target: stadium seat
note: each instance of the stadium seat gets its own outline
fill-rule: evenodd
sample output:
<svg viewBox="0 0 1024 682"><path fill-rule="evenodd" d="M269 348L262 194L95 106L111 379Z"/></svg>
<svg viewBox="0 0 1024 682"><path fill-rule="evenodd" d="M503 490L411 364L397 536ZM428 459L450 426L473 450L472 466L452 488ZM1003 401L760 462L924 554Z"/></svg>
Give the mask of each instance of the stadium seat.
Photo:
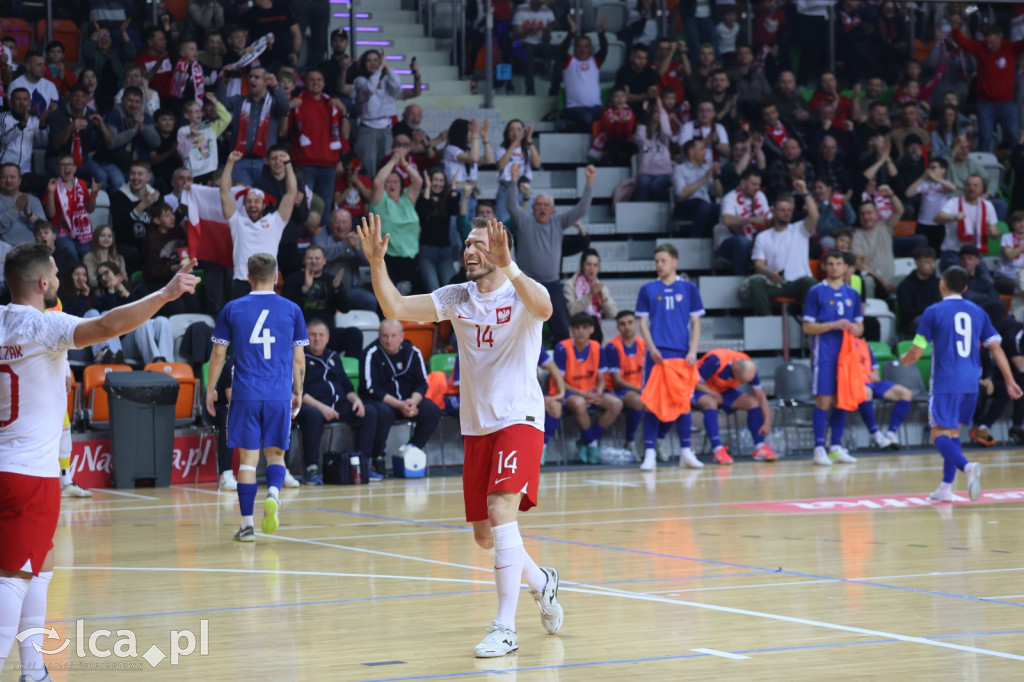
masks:
<svg viewBox="0 0 1024 682"><path fill-rule="evenodd" d="M434 349L437 335L437 325L433 323L426 323L403 321L402 323L405 339L408 340L419 349L423 357L424 361L429 361Z"/></svg>
<svg viewBox="0 0 1024 682"><path fill-rule="evenodd" d="M360 310L353 309L346 313L335 313L335 328L353 327L359 329L362 333L362 344L364 348L377 338L381 319L374 311Z"/></svg>
<svg viewBox="0 0 1024 682"><path fill-rule="evenodd" d="M428 371L432 372L437 371L441 371L450 376L453 371L457 355L456 353L438 353L431 356L428 367Z"/></svg>
<svg viewBox="0 0 1024 682"><path fill-rule="evenodd" d="M175 408L175 425L180 426L186 426L194 423L199 413L199 382L195 377L191 368L188 364L179 362L154 362L146 365L144 369L149 371L160 372L170 375L179 382L179 390Z"/></svg>
<svg viewBox="0 0 1024 682"><path fill-rule="evenodd" d="M930 342L928 346L924 351L921 357L916 364L922 381L925 386L930 383L932 348ZM904 340L897 343L897 359L907 352L913 344L913 340Z"/></svg>
<svg viewBox="0 0 1024 682"><path fill-rule="evenodd" d="M73 21L55 19L51 22L52 28L52 39L61 42L65 47L64 62L68 64L79 62L80 58L81 30ZM37 45L44 47L46 43L46 20L39 20L36 25L36 37Z"/></svg>
<svg viewBox="0 0 1024 682"><path fill-rule="evenodd" d="M23 62L27 53L32 48L32 32L30 27L27 22L20 18L0 18L0 35L13 38L17 45L17 52L14 59L20 64Z"/></svg>
<svg viewBox="0 0 1024 682"><path fill-rule="evenodd" d="M76 426L79 417L80 386L77 382L73 374L71 376L71 387L67 394L67 413L69 417L72 428Z"/></svg>
<svg viewBox="0 0 1024 682"><path fill-rule="evenodd" d="M775 372L775 391L779 416L778 425L782 427L791 426L810 426L808 422L800 423L793 414L801 408L812 408L815 404L815 398L812 392L812 376L810 368L804 364L784 363L777 366ZM791 451L789 444L788 429L783 428L786 451Z"/></svg>
<svg viewBox="0 0 1024 682"><path fill-rule="evenodd" d="M614 81L619 68L626 62L626 53L627 51L625 43L617 40L608 40L608 53L605 61L601 64L600 73L600 80L603 82L609 82ZM594 46L598 45L598 41L594 38Z"/></svg>
<svg viewBox="0 0 1024 682"><path fill-rule="evenodd" d="M163 4L166 11L170 13L177 22L185 22L187 17L188 0L165 0Z"/></svg>
<svg viewBox="0 0 1024 682"><path fill-rule="evenodd" d="M93 428L108 428L110 420L108 398L104 385L106 375L111 372L125 372L132 371L131 366L120 364L94 364L85 368L83 374L83 384L82 395L86 405L81 411L84 425Z"/></svg>
<svg viewBox="0 0 1024 682"><path fill-rule="evenodd" d="M212 329L215 325L215 319L209 315L196 313L182 313L168 318L171 327L175 361L180 362L186 361L186 359L180 356L179 350L181 345L182 339L188 327L197 322L201 322L206 324Z"/></svg>
<svg viewBox="0 0 1024 682"><path fill-rule="evenodd" d="M865 298L863 305L863 313L865 317L871 317L878 320L880 329L880 340L884 343L891 343L894 338L896 325L895 322L895 315L890 309L887 303L883 299L871 298Z"/></svg>
<svg viewBox="0 0 1024 682"><path fill-rule="evenodd" d="M360 361L358 358L343 356L341 357L343 369L358 393L359 387L359 374L360 370L359 365Z"/></svg>
<svg viewBox="0 0 1024 682"><path fill-rule="evenodd" d="M617 34L626 28L629 10L626 4L620 0L597 0L593 6L595 17L595 21L599 22L602 17L605 19L604 29L606 33Z"/></svg>
<svg viewBox="0 0 1024 682"><path fill-rule="evenodd" d="M882 342L867 342L874 356L876 362L880 365L885 362L890 360L895 359L891 346Z"/></svg>

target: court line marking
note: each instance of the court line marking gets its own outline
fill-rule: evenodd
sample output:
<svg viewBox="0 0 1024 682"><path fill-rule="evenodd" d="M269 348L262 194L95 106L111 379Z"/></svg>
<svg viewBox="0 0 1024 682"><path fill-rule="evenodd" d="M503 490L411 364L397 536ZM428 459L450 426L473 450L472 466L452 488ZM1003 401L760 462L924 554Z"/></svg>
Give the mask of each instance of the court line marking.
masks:
<svg viewBox="0 0 1024 682"><path fill-rule="evenodd" d="M347 550L356 552L426 563L445 566L463 568L475 571L493 572L493 569L424 558L376 550L327 543L316 541L277 535L267 536L260 533L255 533L259 537L301 543Z"/></svg>
<svg viewBox="0 0 1024 682"><path fill-rule="evenodd" d="M110 488L98 488L96 489L91 489L92 491L106 494L117 495L138 499L147 500L160 501L159 497L130 493Z"/></svg>
<svg viewBox="0 0 1024 682"><path fill-rule="evenodd" d="M750 659L750 656L742 655L709 648L692 648L691 651L734 660L741 660Z"/></svg>

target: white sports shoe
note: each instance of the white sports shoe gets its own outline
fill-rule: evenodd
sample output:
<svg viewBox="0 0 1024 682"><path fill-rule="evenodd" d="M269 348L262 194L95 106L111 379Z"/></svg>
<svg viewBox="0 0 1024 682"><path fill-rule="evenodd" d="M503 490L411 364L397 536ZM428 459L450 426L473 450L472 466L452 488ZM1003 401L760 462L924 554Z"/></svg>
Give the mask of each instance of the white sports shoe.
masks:
<svg viewBox="0 0 1024 682"><path fill-rule="evenodd" d="M91 491L82 488L74 482L72 482L62 487L61 494L61 498L91 498L93 495Z"/></svg>
<svg viewBox="0 0 1024 682"><path fill-rule="evenodd" d="M876 445L881 449L887 449L891 444L891 440L884 434L880 431L876 431L872 436L872 438Z"/></svg>
<svg viewBox="0 0 1024 682"><path fill-rule="evenodd" d="M219 480L219 489L225 491L233 491L237 490L237 481L232 470L229 469L222 473Z"/></svg>
<svg viewBox="0 0 1024 682"><path fill-rule="evenodd" d="M980 481L980 477L982 472L982 465L977 462L971 462L966 465L964 472L967 474L968 484L968 495L973 502L979 499L982 489Z"/></svg>
<svg viewBox="0 0 1024 682"><path fill-rule="evenodd" d="M298 480L294 478L292 474L286 468L286 474L283 483L283 488L297 488L301 486Z"/></svg>
<svg viewBox="0 0 1024 682"><path fill-rule="evenodd" d="M45 677L38 681L30 675L26 674L19 677L19 682L53 682L53 679L49 675L47 670Z"/></svg>
<svg viewBox="0 0 1024 682"><path fill-rule="evenodd" d="M692 449L685 448L681 450L680 459L680 466L696 469L700 469L704 467L704 464L693 454Z"/></svg>
<svg viewBox="0 0 1024 682"><path fill-rule="evenodd" d="M479 658L488 658L505 656L518 650L518 644L516 632L500 624L496 620L487 625L487 635L474 649L475 656Z"/></svg>
<svg viewBox="0 0 1024 682"><path fill-rule="evenodd" d="M546 574L547 578L544 587L541 591L530 590L531 595L537 603L540 610L542 624L548 634L556 634L562 626L563 618L563 610L557 599L559 577L556 569L542 567L539 569Z"/></svg>
<svg viewBox="0 0 1024 682"><path fill-rule="evenodd" d="M828 455L831 460L836 463L850 464L858 462L857 459L849 454L847 450L841 446L833 446L830 450Z"/></svg>
<svg viewBox="0 0 1024 682"><path fill-rule="evenodd" d="M885 434L887 439L890 441L889 449L896 450L900 448L900 443L898 434L895 432L890 430Z"/></svg>
<svg viewBox="0 0 1024 682"><path fill-rule="evenodd" d="M953 500L952 489L944 489L941 486L929 495L928 499L932 501L941 502L952 502Z"/></svg>
<svg viewBox="0 0 1024 682"><path fill-rule="evenodd" d="M828 454L823 446L815 446L813 453L813 463L819 466L828 467L832 467L832 461L828 455Z"/></svg>
<svg viewBox="0 0 1024 682"><path fill-rule="evenodd" d="M646 449L643 461L640 467L640 471L655 471L657 464L657 460L656 451L653 449Z"/></svg>
<svg viewBox="0 0 1024 682"><path fill-rule="evenodd" d="M656 441L657 460L663 462L668 462L671 457L667 438Z"/></svg>

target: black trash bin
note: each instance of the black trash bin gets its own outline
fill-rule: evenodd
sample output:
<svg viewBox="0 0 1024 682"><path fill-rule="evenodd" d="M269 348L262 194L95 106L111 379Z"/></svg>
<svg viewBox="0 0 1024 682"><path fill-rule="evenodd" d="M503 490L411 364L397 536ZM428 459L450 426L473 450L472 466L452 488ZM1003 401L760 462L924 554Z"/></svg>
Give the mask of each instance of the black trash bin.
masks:
<svg viewBox="0 0 1024 682"><path fill-rule="evenodd" d="M179 386L176 380L164 373L151 371L109 372L105 380L105 389L109 397L112 457L113 461L112 484L114 488L134 488L138 479L153 479L156 487L165 487L171 484L174 433L175 407Z"/></svg>

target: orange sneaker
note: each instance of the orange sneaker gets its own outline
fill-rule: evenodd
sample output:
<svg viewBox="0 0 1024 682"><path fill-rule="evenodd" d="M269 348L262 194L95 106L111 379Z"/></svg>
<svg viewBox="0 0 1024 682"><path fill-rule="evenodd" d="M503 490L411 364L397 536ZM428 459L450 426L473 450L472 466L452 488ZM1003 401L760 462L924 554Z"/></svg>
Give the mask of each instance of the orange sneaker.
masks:
<svg viewBox="0 0 1024 682"><path fill-rule="evenodd" d="M718 464L725 465L733 465L733 459L727 450L725 446L721 446L716 448L713 455L713 461Z"/></svg>
<svg viewBox="0 0 1024 682"><path fill-rule="evenodd" d="M983 427L977 427L970 429L969 434L970 438L977 443L985 447L992 447L998 444L997 440L993 438L987 429Z"/></svg>
<svg viewBox="0 0 1024 682"><path fill-rule="evenodd" d="M769 445L765 443L761 443L756 449L753 455L753 460L755 461L774 462L780 458Z"/></svg>

